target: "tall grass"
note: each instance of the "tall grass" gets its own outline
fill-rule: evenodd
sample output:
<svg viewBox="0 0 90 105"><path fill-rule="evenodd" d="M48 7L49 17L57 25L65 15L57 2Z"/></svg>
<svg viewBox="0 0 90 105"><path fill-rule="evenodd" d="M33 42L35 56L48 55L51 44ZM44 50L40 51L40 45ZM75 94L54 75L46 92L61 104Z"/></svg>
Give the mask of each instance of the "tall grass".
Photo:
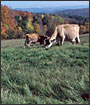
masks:
<svg viewBox="0 0 90 105"><path fill-rule="evenodd" d="M73 45L69 42L65 42L63 46L52 46L51 48L47 50L39 45L39 44L32 46L29 48L24 49L22 45L13 47L12 43L12 47L10 43L7 48L3 45L1 51L1 103L4 104L88 104L88 98L84 96L86 95L84 94L89 95L89 44L87 39L89 39L86 37L82 37L81 40L81 44L79 45ZM23 43L23 42L24 41L20 42ZM14 43L15 39L13 42Z"/></svg>

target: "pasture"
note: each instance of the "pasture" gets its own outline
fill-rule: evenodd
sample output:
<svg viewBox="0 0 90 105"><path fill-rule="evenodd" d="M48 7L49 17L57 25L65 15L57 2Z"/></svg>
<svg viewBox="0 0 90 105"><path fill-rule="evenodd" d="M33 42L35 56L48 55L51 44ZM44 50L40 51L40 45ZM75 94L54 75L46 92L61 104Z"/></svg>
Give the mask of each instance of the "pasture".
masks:
<svg viewBox="0 0 90 105"><path fill-rule="evenodd" d="M63 46L58 46L54 45L50 48L46 50L45 48L38 43L37 44L24 49L24 39L3 40L1 42L1 103L4 104L88 104L89 102L88 98L89 92L89 34L84 34L86 35L80 35L81 44L71 45L73 44L69 42L65 42Z"/></svg>

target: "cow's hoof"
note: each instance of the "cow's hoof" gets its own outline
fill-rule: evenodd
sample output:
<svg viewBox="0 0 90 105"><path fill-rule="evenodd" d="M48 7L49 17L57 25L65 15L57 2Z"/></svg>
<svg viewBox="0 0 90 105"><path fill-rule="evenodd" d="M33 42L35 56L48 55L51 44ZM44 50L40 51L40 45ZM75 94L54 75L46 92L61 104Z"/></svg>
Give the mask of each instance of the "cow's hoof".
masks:
<svg viewBox="0 0 90 105"><path fill-rule="evenodd" d="M45 50L48 50L50 48L46 48L45 46Z"/></svg>
<svg viewBox="0 0 90 105"><path fill-rule="evenodd" d="M73 40L72 42L73 46L75 43Z"/></svg>
<svg viewBox="0 0 90 105"><path fill-rule="evenodd" d="M48 49L50 47L46 46L45 45L45 49Z"/></svg>
<svg viewBox="0 0 90 105"><path fill-rule="evenodd" d="M61 42L60 46L64 45L62 44Z"/></svg>
<svg viewBox="0 0 90 105"><path fill-rule="evenodd" d="M45 49L48 49L48 46L46 46Z"/></svg>
<svg viewBox="0 0 90 105"><path fill-rule="evenodd" d="M77 43L80 44L80 42Z"/></svg>
<svg viewBox="0 0 90 105"><path fill-rule="evenodd" d="M48 48L45 48L45 50L48 50Z"/></svg>

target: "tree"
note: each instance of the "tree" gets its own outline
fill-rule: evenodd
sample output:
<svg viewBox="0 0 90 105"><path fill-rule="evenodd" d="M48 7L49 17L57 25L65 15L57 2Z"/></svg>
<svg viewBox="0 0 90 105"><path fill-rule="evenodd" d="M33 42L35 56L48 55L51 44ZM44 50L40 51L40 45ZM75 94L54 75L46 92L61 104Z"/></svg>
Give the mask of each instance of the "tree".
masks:
<svg viewBox="0 0 90 105"><path fill-rule="evenodd" d="M46 35L47 28L47 25L43 25L43 30Z"/></svg>
<svg viewBox="0 0 90 105"><path fill-rule="evenodd" d="M1 19L2 23L7 23L8 21L9 16L8 11L8 7L6 6L1 6Z"/></svg>
<svg viewBox="0 0 90 105"><path fill-rule="evenodd" d="M24 11L20 11L20 16L24 16L22 17L27 16L27 13Z"/></svg>
<svg viewBox="0 0 90 105"><path fill-rule="evenodd" d="M22 31L22 28L20 26L18 27L19 31Z"/></svg>
<svg viewBox="0 0 90 105"><path fill-rule="evenodd" d="M35 23L34 24L34 32L38 33L39 35L41 31L39 24Z"/></svg>
<svg viewBox="0 0 90 105"><path fill-rule="evenodd" d="M49 23L48 25L48 29L46 33L48 36L51 36L53 33L56 27L56 24Z"/></svg>
<svg viewBox="0 0 90 105"><path fill-rule="evenodd" d="M15 18L11 11L11 9L10 9L6 6L1 6L1 19L3 26L4 24L5 29L16 29L17 25Z"/></svg>
<svg viewBox="0 0 90 105"><path fill-rule="evenodd" d="M35 23L39 24L40 22L40 18L38 16L34 16L33 19L33 23Z"/></svg>
<svg viewBox="0 0 90 105"><path fill-rule="evenodd" d="M44 18L44 14L42 14L41 16L42 20Z"/></svg>
<svg viewBox="0 0 90 105"><path fill-rule="evenodd" d="M42 24L44 25L48 25L48 20L45 15L44 18L42 20Z"/></svg>
<svg viewBox="0 0 90 105"><path fill-rule="evenodd" d="M86 29L86 27L82 25L80 25L80 34L81 34L85 33Z"/></svg>
<svg viewBox="0 0 90 105"><path fill-rule="evenodd" d="M85 22L84 24L86 28L86 32L89 33L89 22Z"/></svg>
<svg viewBox="0 0 90 105"><path fill-rule="evenodd" d="M26 27L25 25L26 32L33 32L34 30L34 28L32 24L32 19L29 17L27 17L26 22Z"/></svg>
<svg viewBox="0 0 90 105"><path fill-rule="evenodd" d="M64 19L60 16L57 16L58 22L59 24L63 24L64 23Z"/></svg>
<svg viewBox="0 0 90 105"><path fill-rule="evenodd" d="M1 21L1 37L3 38L5 34L5 29Z"/></svg>

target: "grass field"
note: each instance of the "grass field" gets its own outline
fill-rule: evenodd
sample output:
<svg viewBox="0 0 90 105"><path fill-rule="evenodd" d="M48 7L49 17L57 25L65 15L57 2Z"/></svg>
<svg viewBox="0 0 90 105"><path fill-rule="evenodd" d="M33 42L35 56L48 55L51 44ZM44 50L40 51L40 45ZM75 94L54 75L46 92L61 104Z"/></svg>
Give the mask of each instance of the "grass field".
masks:
<svg viewBox="0 0 90 105"><path fill-rule="evenodd" d="M84 35L80 35L81 43L79 44L73 45L69 42L65 42L63 46L53 46L47 50L42 46L38 44L34 45L29 48L23 48L24 43L24 39L6 40L2 40L1 43L1 103L4 104L88 104L89 102L88 98L89 92L89 36L90 35L86 34Z"/></svg>

